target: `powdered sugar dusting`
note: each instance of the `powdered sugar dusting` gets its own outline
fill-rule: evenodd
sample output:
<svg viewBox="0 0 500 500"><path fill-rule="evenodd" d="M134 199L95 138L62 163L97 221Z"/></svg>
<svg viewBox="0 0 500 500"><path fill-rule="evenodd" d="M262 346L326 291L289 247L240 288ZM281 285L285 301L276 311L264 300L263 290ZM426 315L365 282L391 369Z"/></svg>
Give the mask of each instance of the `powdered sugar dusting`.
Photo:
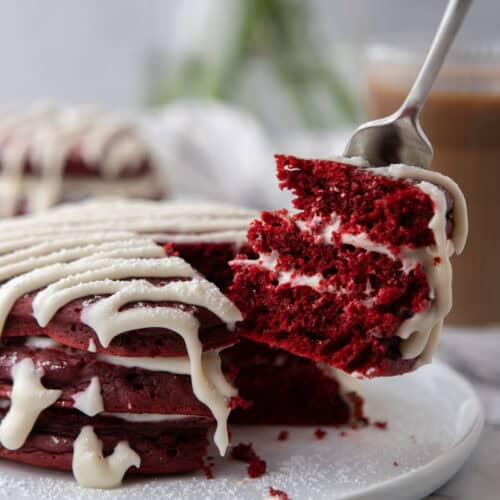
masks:
<svg viewBox="0 0 500 500"><path fill-rule="evenodd" d="M320 500L335 498L354 498L362 493L367 494L373 485L400 478L406 486L412 485L417 496L424 497L429 494L427 483L418 477L415 481L409 473L443 456L461 442L474 442L475 436L471 429L480 429L480 408L477 398L468 384L451 370L435 363L414 373L394 378L371 381L366 385L369 417L374 420L388 420L389 426L385 433L370 426L349 433L345 438L334 432L330 432L327 439L319 441L313 437L313 428L293 428L293 439L283 442L276 442L276 427L235 427L232 434L235 442L252 442L268 462L268 473L261 478L253 479L246 478L246 464L227 459L216 458L214 468L214 480L207 481L202 471L192 476L187 475L164 478L130 479L123 487L116 490L99 492L99 498L105 500L143 500L147 498L198 500L201 494L207 500L239 499L244 500L262 499L269 495L269 486L287 492L291 499ZM0 470L0 490L5 498L60 500L67 497L76 500L95 498L96 492L81 489L73 482L70 475L54 471L41 471L30 467L3 461ZM445 482L455 470L442 471L438 481ZM460 425L450 426L449 422L460 418ZM391 404L397 398L399 405ZM429 418L434 423L428 426ZM394 468L395 461L400 465Z"/></svg>

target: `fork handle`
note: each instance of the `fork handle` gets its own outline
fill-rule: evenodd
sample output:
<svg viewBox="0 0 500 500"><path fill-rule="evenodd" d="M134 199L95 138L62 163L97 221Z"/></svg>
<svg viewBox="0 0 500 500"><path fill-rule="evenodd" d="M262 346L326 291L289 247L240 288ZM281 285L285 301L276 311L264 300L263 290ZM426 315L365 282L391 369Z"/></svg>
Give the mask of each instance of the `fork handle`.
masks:
<svg viewBox="0 0 500 500"><path fill-rule="evenodd" d="M422 109L426 99L442 65L448 51L473 0L449 0L444 14L426 58L414 83L408 95L398 113L401 116L411 116L418 117Z"/></svg>

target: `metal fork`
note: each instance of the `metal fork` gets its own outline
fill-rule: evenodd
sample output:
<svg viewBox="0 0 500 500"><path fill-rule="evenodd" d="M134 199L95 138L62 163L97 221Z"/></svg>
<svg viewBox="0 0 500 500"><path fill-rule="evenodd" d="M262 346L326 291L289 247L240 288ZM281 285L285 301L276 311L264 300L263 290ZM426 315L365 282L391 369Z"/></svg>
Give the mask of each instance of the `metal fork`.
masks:
<svg viewBox="0 0 500 500"><path fill-rule="evenodd" d="M352 135L344 152L345 157L359 156L365 159L373 166L384 166L394 163L401 163L430 169L433 156L433 150L432 145L420 126L419 117L427 97L453 41L473 0L449 0L446 9L431 46L421 69L407 97L401 107L390 116L363 124Z"/></svg>

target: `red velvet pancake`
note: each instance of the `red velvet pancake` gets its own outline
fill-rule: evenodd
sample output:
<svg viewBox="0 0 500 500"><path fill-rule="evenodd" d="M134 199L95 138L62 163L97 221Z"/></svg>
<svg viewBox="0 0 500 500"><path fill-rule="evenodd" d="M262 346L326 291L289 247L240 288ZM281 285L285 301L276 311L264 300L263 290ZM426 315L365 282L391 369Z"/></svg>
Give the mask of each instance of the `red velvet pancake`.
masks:
<svg viewBox="0 0 500 500"><path fill-rule="evenodd" d="M77 411L63 409L51 408L44 411L39 417L33 430L23 446L16 450L8 450L0 445L0 457L41 467L72 471L73 444L82 427L90 424L103 444L104 456L111 454L118 443L126 440L132 449L141 457L140 468L131 467L127 472L131 474L168 474L194 471L202 468L208 445L207 433L212 421L204 418L156 423L132 423L115 417L97 416L91 418ZM4 414L6 410L0 410L0 414Z"/></svg>
<svg viewBox="0 0 500 500"><path fill-rule="evenodd" d="M253 254L242 254L232 264L236 276L228 294L244 314L244 320L239 329L239 335L363 376L393 375L409 371L429 356L440 328L440 323L448 310L447 299L451 300L451 275L446 238L452 236L454 224L454 199L439 186L410 179L395 178L394 169L385 174L342 162L323 160L304 160L291 157L277 156L279 186L294 191L296 214L281 210L265 213L250 225L247 238ZM412 341L423 344L419 352L407 355L403 351ZM440 291L431 283L431 275L444 271ZM396 173L410 169L414 175L427 175L419 168L402 166ZM402 329L410 329L410 320L415 321L414 330L401 334Z"/></svg>
<svg viewBox="0 0 500 500"><path fill-rule="evenodd" d="M55 404L60 407L70 408L74 405L73 396L77 393L83 391L89 386L92 378L97 376L99 380L104 410L110 412L167 414L178 414L200 416L211 418L210 410L194 396L190 376L115 365L105 361L98 355L62 346L38 348L24 345L24 338L4 340L0 354L0 397L8 397L11 389L11 368L24 358L30 358L36 367L42 368L44 372L42 381L45 388L62 390L62 395Z"/></svg>
<svg viewBox="0 0 500 500"><path fill-rule="evenodd" d="M59 309L47 326L43 327L39 326L32 314L32 307L33 295L21 297L12 309L5 326L2 336L10 337L45 335L67 346L82 350L88 350L90 340L94 343L97 352L120 356L161 356L166 357L187 355L184 340L177 333L161 328L146 328L123 333L116 337L107 348L102 347L95 333L90 327L81 322L81 313L85 306L92 303L92 298L84 298L73 301ZM213 313L201 307L182 304L164 303L156 302L149 307L161 307L165 305L177 307L185 311L192 311L202 324L198 335L205 351L230 345L236 341L235 331L230 331Z"/></svg>
<svg viewBox="0 0 500 500"><path fill-rule="evenodd" d="M323 367L308 359L299 357L281 349L269 347L264 344L244 340L222 352L223 362L227 370L233 373L235 385L238 389L240 396L251 403L249 407L236 409L231 414L230 421L235 424L304 425L346 425L364 422L362 397L351 389L342 386L340 381L333 375L328 367Z"/></svg>

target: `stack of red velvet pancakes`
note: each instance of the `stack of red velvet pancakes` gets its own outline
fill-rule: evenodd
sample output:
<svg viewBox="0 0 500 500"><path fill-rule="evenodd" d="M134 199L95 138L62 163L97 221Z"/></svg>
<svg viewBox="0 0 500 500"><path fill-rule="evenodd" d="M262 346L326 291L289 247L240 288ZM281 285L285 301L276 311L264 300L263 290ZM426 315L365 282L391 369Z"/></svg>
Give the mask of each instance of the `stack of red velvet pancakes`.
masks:
<svg viewBox="0 0 500 500"><path fill-rule="evenodd" d="M295 192L295 213L282 210L258 215L252 211L222 205L106 200L64 205L41 214L0 221L0 327L3 335L0 353L0 391L3 419L0 424L0 456L50 468L71 469L82 486L111 487L120 483L125 473L155 474L201 469L208 445L207 434L214 427L214 442L223 455L228 444L227 422L253 424L344 425L364 421L361 397L344 371L361 376L390 375L407 371L430 359L444 317L451 306L451 253L462 250L467 229L465 204L461 192L448 177L400 165L376 170L339 161L312 161L279 156L278 173L281 185Z"/></svg>

